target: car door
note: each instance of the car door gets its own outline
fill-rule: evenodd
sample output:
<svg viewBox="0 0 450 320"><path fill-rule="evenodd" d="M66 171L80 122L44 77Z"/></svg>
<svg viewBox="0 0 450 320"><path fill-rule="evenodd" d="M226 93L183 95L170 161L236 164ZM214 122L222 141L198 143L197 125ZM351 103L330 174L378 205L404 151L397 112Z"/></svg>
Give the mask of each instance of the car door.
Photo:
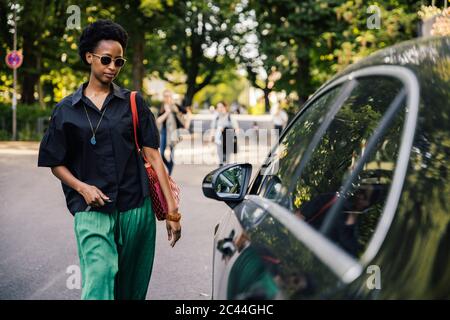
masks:
<svg viewBox="0 0 450 320"><path fill-rule="evenodd" d="M225 233L230 241L241 244L227 260L225 274L220 285L223 298L324 298L341 296L344 287L362 275L363 268L375 254L380 246L380 236L376 237L377 245L373 244L374 234L379 231L379 223L382 218L390 223L402 181L400 171L405 170L404 162L398 165L400 150L408 152L408 145L404 143L406 133L403 129L407 117L411 122L411 112L406 112L408 102L411 106L418 101L411 98L415 94L410 82L411 75L403 69L372 68L338 81L318 94L295 119L281 138L279 144L253 183L250 193L230 217L230 228ZM390 190L396 175L395 190ZM387 231L384 223L384 237ZM391 215L386 214L388 208Z"/></svg>
<svg viewBox="0 0 450 320"><path fill-rule="evenodd" d="M215 240L213 297L217 299L254 298L275 298L279 292L275 291L268 293L258 287L258 279L264 279L270 282L266 285L271 288L275 287L270 280L271 276L266 271L263 261L270 261L270 257L255 251L248 238L248 230L253 229L268 212L247 198L230 212L220 223L220 228L216 231ZM325 119L326 112L335 100L335 109L337 103L341 103L350 94L352 85L348 85L343 90L339 87L324 95L310 108L308 113L296 122L297 126L288 132L295 133L301 124L312 124L304 127L302 134L305 138L312 139L314 133ZM273 168L278 159L278 151L274 150L263 168ZM245 290L250 284L255 284L255 288L249 291ZM256 177L261 180L262 172ZM342 95L339 100L337 95Z"/></svg>

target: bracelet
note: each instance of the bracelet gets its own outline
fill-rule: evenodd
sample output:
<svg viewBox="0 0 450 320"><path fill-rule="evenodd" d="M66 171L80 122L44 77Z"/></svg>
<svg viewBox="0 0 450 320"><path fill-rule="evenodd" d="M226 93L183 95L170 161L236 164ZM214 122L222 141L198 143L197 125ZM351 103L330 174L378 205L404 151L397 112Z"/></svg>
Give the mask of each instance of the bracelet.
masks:
<svg viewBox="0 0 450 320"><path fill-rule="evenodd" d="M181 217L181 215L178 211L174 211L169 213L168 212L166 219L169 221L177 222L180 221Z"/></svg>

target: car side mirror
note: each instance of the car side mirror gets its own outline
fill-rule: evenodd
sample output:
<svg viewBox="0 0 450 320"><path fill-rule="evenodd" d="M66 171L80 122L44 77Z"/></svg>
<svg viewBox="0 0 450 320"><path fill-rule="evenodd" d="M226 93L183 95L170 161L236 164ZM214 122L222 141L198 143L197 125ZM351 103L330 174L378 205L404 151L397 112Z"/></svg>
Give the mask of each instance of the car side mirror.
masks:
<svg viewBox="0 0 450 320"><path fill-rule="evenodd" d="M246 163L244 164L232 164L226 165L214 170L207 174L203 180L202 185L203 194L207 197L217 200L226 202L229 206L233 208L244 199L248 189L252 170L251 164Z"/></svg>

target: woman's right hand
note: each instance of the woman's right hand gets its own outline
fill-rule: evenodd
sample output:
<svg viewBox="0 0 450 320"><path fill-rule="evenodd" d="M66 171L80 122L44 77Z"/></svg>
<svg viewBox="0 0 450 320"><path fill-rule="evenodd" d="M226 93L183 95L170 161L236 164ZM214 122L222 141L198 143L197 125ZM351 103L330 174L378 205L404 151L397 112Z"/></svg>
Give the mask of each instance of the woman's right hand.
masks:
<svg viewBox="0 0 450 320"><path fill-rule="evenodd" d="M97 187L84 183L80 189L79 187L79 192L83 197L86 202L89 206L96 207L102 206L106 203L104 202L110 200L108 196L107 196L100 190Z"/></svg>

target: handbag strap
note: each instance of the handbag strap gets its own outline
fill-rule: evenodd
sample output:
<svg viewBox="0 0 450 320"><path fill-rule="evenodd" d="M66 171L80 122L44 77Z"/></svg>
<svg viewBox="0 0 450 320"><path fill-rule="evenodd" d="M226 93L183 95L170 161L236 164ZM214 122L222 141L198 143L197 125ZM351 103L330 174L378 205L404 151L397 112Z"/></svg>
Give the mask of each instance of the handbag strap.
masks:
<svg viewBox="0 0 450 320"><path fill-rule="evenodd" d="M130 102L132 114L132 118L134 135L134 139L136 147L138 152L143 158L146 164L150 165L149 161L147 159L139 146L137 136L137 128L139 125L139 119L137 109L136 101L136 97L137 91L132 91L130 95Z"/></svg>
<svg viewBox="0 0 450 320"><path fill-rule="evenodd" d="M141 150L138 144L137 133L137 128L139 124L138 121L138 116L136 102L136 91L132 91L130 95L131 108L132 114L132 118L134 135L134 139L136 147L138 152L142 151Z"/></svg>

